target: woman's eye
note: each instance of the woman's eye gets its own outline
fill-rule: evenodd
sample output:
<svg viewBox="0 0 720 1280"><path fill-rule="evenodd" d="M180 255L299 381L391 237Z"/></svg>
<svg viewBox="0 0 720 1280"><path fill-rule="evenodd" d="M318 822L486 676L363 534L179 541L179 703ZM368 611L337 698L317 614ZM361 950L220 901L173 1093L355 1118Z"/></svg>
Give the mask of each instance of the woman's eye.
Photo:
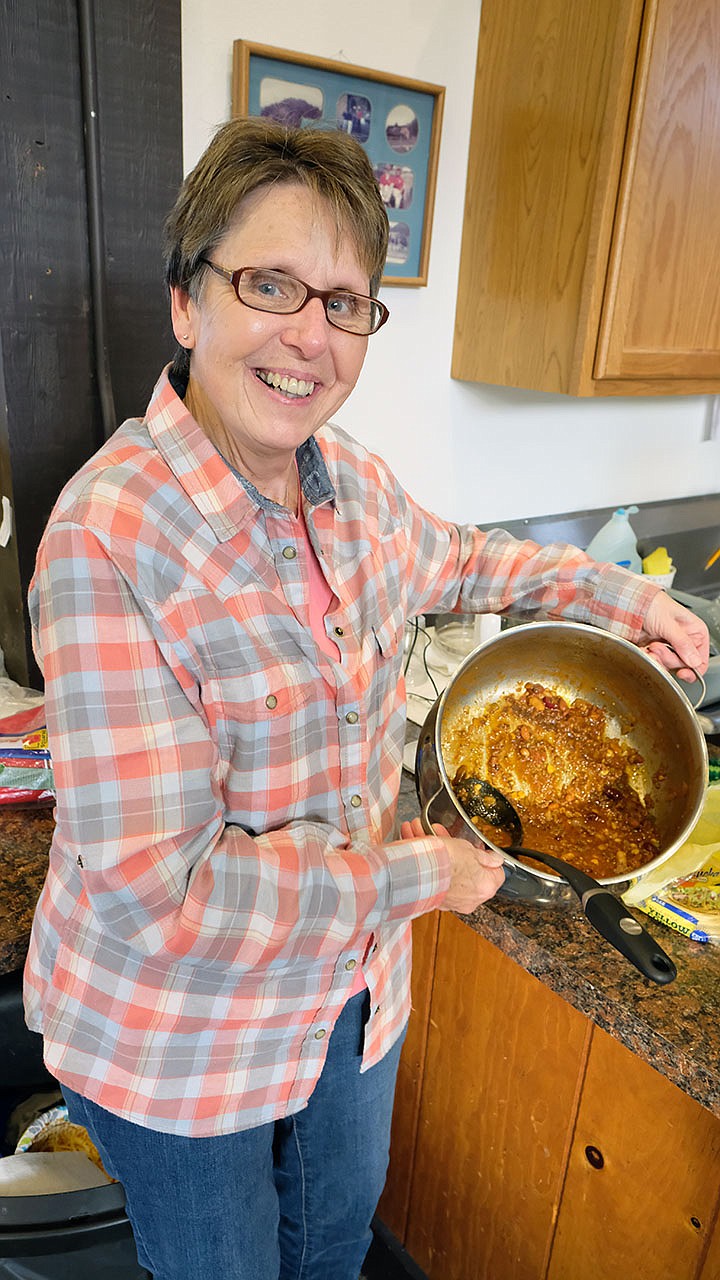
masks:
<svg viewBox="0 0 720 1280"><path fill-rule="evenodd" d="M335 294L329 299L328 306L328 310L334 314L340 316L353 316L358 314L362 309L361 304L363 300L353 295Z"/></svg>
<svg viewBox="0 0 720 1280"><path fill-rule="evenodd" d="M278 282L265 278L254 282L252 287L259 296L270 299L283 296L283 292Z"/></svg>
<svg viewBox="0 0 720 1280"><path fill-rule="evenodd" d="M256 299L260 302L282 302L293 297L292 282L278 273L260 270L245 275L243 279L243 291L248 299Z"/></svg>

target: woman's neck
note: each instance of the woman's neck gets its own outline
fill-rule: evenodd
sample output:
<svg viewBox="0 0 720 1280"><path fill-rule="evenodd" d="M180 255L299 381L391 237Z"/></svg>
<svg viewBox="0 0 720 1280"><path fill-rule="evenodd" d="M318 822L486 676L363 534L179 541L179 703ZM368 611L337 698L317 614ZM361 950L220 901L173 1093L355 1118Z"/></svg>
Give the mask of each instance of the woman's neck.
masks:
<svg viewBox="0 0 720 1280"><path fill-rule="evenodd" d="M213 404L191 376L184 399L185 406L211 442L230 465L246 478L264 496L297 514L299 484L294 454L287 459L273 460L273 465L265 465L264 460L251 460L239 449L233 436L226 429Z"/></svg>

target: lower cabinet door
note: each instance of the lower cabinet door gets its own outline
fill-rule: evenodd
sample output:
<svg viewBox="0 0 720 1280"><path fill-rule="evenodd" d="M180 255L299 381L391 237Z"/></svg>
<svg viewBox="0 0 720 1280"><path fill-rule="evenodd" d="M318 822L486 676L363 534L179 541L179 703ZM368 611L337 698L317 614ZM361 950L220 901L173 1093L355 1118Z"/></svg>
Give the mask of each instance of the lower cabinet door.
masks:
<svg viewBox="0 0 720 1280"><path fill-rule="evenodd" d="M405 1246L430 1280L537 1280L545 1275L590 1035L588 1020L456 917L442 912L440 924Z"/></svg>
<svg viewBox="0 0 720 1280"><path fill-rule="evenodd" d="M705 1270L707 1248L718 1249L712 1235L720 1184L720 1121L604 1031L595 1028L552 1250L548 1280L578 1280L578 1276L617 1280L717 1280L720 1271Z"/></svg>

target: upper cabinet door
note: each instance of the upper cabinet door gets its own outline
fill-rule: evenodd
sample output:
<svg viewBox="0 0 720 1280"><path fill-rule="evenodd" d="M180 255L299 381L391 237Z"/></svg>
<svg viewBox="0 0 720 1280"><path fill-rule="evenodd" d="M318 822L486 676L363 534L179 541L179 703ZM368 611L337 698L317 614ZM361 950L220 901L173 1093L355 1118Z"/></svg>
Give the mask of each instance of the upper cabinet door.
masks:
<svg viewBox="0 0 720 1280"><path fill-rule="evenodd" d="M456 378L583 396L720 393L720 0L509 0L482 0L452 368Z"/></svg>
<svg viewBox="0 0 720 1280"><path fill-rule="evenodd" d="M720 378L720 5L717 0L652 0L646 8L614 229L594 377L601 379Z"/></svg>

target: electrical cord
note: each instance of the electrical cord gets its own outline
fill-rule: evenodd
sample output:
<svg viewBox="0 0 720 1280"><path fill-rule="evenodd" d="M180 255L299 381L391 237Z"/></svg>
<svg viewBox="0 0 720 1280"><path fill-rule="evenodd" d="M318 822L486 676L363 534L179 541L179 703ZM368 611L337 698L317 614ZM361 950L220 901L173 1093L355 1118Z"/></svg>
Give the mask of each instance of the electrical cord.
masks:
<svg viewBox="0 0 720 1280"><path fill-rule="evenodd" d="M404 661L403 674L407 675L409 668L419 637L423 636L422 665L434 691L436 699L441 693L427 664L427 653L432 643L432 639L425 626L421 624L418 617L414 617L407 622L413 629L412 638ZM418 694L413 691L412 696L429 703L433 703L434 699Z"/></svg>

